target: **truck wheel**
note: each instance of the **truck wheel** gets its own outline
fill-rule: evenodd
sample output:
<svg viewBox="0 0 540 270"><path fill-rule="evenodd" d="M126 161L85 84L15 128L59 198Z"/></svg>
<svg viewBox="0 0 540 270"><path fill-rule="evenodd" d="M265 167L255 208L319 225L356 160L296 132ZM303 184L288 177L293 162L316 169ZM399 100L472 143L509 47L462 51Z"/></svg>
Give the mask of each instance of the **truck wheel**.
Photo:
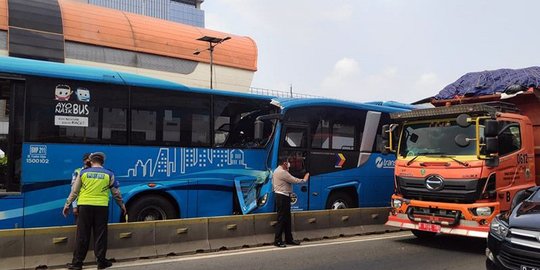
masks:
<svg viewBox="0 0 540 270"><path fill-rule="evenodd" d="M357 207L356 203L357 204L349 193L341 192L335 192L330 195L328 200L327 202L326 209L330 209L334 210L339 209L345 209L350 208Z"/></svg>
<svg viewBox="0 0 540 270"><path fill-rule="evenodd" d="M426 239L433 238L438 233L432 232L423 231L419 230L412 230L413 235L420 239Z"/></svg>
<svg viewBox="0 0 540 270"><path fill-rule="evenodd" d="M174 206L165 198L161 196L157 195L148 195L150 196L145 196L138 199L130 205L128 207L128 219L130 222L141 221L149 221L158 220L173 219L178 218L178 214Z"/></svg>

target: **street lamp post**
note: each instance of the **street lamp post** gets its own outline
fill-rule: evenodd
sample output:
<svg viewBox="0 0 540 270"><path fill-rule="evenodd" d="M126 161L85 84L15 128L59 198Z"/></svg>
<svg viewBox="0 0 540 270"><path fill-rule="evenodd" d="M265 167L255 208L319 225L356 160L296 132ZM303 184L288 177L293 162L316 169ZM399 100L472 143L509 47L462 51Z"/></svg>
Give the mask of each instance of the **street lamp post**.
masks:
<svg viewBox="0 0 540 270"><path fill-rule="evenodd" d="M207 42L209 43L209 47L204 50L209 50L210 56L210 89L213 89L213 52L215 47L220 44L227 40L231 39L232 38L228 36L223 38L219 38L210 36L204 36L202 37L197 39L197 40ZM193 54L196 55L200 55L201 51L197 49Z"/></svg>

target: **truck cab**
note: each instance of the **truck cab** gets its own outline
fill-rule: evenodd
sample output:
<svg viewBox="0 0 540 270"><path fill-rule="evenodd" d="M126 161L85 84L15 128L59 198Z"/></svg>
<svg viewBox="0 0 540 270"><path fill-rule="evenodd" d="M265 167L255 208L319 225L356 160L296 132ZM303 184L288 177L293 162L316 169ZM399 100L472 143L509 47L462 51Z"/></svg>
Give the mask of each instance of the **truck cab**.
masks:
<svg viewBox="0 0 540 270"><path fill-rule="evenodd" d="M477 98L461 99L455 102L441 102L438 107L391 114L394 124L383 128L383 135L387 140L388 149L396 152L395 179L395 191L391 200L392 207L387 225L410 229L416 236L424 238L441 233L486 238L489 231L489 225L498 213L510 210L512 199L517 192L535 186L535 135L532 121L516 103L500 102L499 97L495 95L490 99L483 98L481 103Z"/></svg>

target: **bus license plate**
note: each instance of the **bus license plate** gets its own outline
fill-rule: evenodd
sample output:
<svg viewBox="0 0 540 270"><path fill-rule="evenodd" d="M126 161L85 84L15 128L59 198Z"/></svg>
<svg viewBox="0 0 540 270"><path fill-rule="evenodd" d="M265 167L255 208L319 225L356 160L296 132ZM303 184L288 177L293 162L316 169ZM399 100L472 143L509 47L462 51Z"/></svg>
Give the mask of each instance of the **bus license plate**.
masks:
<svg viewBox="0 0 540 270"><path fill-rule="evenodd" d="M540 270L540 268L527 266L521 265L520 270Z"/></svg>
<svg viewBox="0 0 540 270"><path fill-rule="evenodd" d="M441 231L441 226L437 224L419 223L418 228L419 230L438 233Z"/></svg>

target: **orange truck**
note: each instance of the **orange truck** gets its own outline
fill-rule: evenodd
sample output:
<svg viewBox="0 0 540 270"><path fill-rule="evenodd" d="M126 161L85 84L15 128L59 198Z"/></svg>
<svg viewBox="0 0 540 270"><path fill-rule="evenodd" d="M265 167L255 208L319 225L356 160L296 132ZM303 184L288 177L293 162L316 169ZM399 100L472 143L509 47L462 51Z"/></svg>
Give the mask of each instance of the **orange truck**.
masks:
<svg viewBox="0 0 540 270"><path fill-rule="evenodd" d="M396 153L395 172L395 191L391 199L391 212L386 225L412 230L413 234L420 238L428 238L438 233L487 238L491 220L499 213L510 210L516 193L534 186L540 183L540 161L540 91L535 88L526 88L518 94L509 97L499 94L431 101L435 107L391 114L393 124L383 127L383 138L388 150Z"/></svg>

